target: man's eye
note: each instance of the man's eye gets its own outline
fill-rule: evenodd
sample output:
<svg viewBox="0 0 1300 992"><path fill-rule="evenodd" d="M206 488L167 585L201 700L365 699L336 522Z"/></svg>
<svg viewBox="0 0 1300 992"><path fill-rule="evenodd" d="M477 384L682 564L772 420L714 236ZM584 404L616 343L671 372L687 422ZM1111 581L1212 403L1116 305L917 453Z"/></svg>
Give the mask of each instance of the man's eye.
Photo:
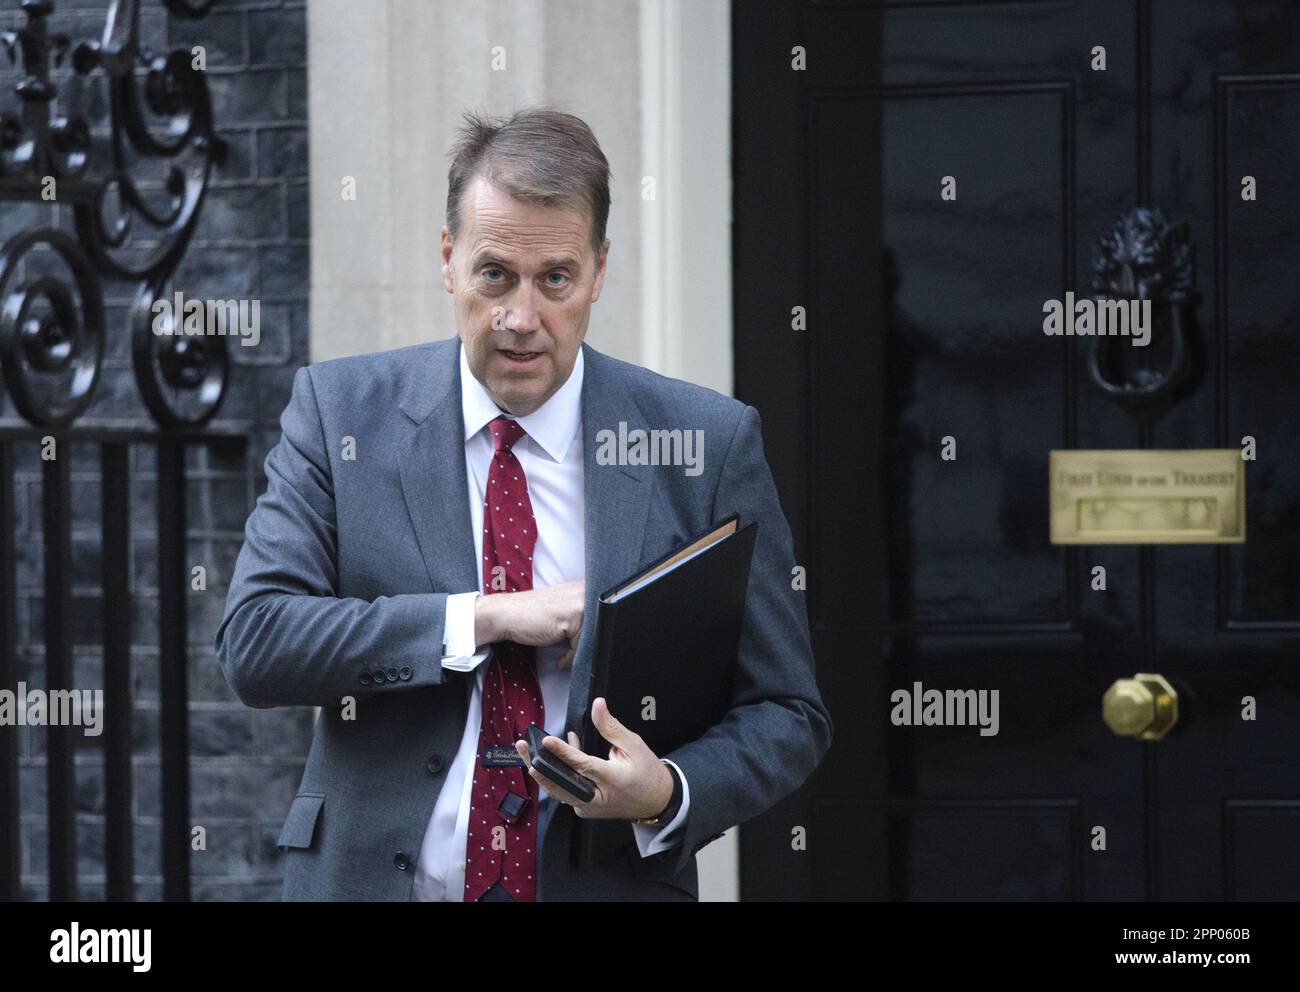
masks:
<svg viewBox="0 0 1300 992"><path fill-rule="evenodd" d="M552 272L547 275L548 285L554 288L560 288L568 284L569 279L568 275L562 272Z"/></svg>
<svg viewBox="0 0 1300 992"><path fill-rule="evenodd" d="M503 276L503 273L501 269L494 267L490 267L483 270L482 274L487 281L492 282L499 281L498 276Z"/></svg>

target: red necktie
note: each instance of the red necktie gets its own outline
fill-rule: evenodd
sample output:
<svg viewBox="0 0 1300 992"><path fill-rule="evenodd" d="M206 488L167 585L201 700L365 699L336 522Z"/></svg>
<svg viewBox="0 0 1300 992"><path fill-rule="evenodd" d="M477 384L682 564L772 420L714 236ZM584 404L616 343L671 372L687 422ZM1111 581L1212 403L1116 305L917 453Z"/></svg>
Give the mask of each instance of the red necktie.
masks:
<svg viewBox="0 0 1300 992"><path fill-rule="evenodd" d="M508 642L494 644L482 694L482 719L472 785L466 862L465 901L476 901L491 889L496 899L506 895L516 901L535 901L536 888L538 787L523 766L503 763L517 758L513 742L527 738L527 728L534 723L544 727L544 704L536 673L533 647ZM537 534L525 474L512 446L526 433L518 423L502 415L489 424L494 441L484 506L483 573L484 594L530 590L533 586L533 555Z"/></svg>

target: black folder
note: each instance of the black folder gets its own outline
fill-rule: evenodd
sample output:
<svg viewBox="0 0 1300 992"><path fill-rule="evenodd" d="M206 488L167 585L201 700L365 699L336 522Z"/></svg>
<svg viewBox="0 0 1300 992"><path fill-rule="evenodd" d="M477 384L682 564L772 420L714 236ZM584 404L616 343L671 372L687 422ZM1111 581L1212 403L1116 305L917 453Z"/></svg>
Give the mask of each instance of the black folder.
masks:
<svg viewBox="0 0 1300 992"><path fill-rule="evenodd" d="M722 720L731 706L757 521L740 528L738 517L733 515L599 596L590 694L581 732L582 751L606 759L610 748L591 722L590 701L604 695L615 718L641 736L660 758L698 738ZM611 856L634 840L628 821L585 819L575 832L575 860L581 868Z"/></svg>

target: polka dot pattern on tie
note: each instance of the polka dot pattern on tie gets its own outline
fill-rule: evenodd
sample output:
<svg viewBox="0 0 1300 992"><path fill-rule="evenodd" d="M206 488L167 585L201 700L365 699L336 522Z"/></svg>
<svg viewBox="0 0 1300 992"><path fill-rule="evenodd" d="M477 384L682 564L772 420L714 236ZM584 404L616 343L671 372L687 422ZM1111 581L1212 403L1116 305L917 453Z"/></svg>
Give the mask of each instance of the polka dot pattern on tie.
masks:
<svg viewBox="0 0 1300 992"><path fill-rule="evenodd" d="M535 901L538 787L523 766L487 766L479 759L475 764L471 792L471 813L467 841L464 901L477 901L498 882L515 901ZM483 594L532 590L532 558L536 540L536 528L525 473L512 447L527 433L515 420L502 416L489 423L494 443L484 505ZM494 644L492 660L486 673L482 697L483 710L478 747L480 759L487 749L525 739L529 724L545 725L544 705L535 667L535 648L510 642ZM511 794L528 797L524 807L512 820L501 809ZM497 828L504 830L505 850L495 841L501 835ZM497 579L504 576L504 589Z"/></svg>

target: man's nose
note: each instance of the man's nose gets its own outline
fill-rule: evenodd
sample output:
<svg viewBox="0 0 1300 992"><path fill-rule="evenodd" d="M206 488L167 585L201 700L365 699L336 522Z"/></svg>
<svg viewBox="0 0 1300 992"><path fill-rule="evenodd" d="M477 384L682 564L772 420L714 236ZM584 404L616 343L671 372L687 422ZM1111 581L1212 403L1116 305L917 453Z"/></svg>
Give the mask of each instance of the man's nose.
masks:
<svg viewBox="0 0 1300 992"><path fill-rule="evenodd" d="M504 324L506 329L515 333L528 334L541 328L540 312L537 306L535 296L536 290L528 282L519 287L513 295L506 309Z"/></svg>

